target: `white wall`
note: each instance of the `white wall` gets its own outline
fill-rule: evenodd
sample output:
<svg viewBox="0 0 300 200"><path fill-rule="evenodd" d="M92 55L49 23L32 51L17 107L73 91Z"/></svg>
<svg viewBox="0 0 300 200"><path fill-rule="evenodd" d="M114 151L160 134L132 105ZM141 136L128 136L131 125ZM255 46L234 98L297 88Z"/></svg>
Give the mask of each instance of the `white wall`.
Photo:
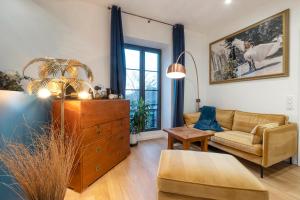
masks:
<svg viewBox="0 0 300 200"><path fill-rule="evenodd" d="M33 58L46 56L64 58L75 58L86 64L92 68L95 78L94 83L103 85L109 88L109 66L110 44L110 12L107 8L108 5L104 5L100 2L83 0L61 1L37 0L1 0L0 5L0 69L9 70L17 70L21 72L22 67ZM123 15L123 24L125 41L131 43L149 46L162 49L162 128L171 126L171 97L172 87L171 80L166 78L165 73L166 69L172 61L172 31L171 27L153 22L149 23L145 20L127 15ZM193 51L198 63L205 63L205 49L200 40L202 36L196 33L190 32L186 29L186 49ZM191 91L187 96L185 103L186 110L193 111L194 95L194 90L193 81L187 80L186 89ZM191 59L187 57L188 77L194 76L194 70L192 65ZM201 89L201 94L205 91Z"/></svg>
<svg viewBox="0 0 300 200"><path fill-rule="evenodd" d="M186 47L185 45L186 50L190 52L194 56L198 71L199 83L199 94L201 101L201 105L205 105L207 101L207 89L206 84L208 80L207 69L206 71L208 60L207 42L207 38L205 35L194 32L185 29L185 35ZM196 108L197 89L196 72L194 68L194 64L191 57L186 54L185 59L185 63L187 74L186 72L185 85L184 110L184 112L195 112Z"/></svg>
<svg viewBox="0 0 300 200"><path fill-rule="evenodd" d="M4 68L20 70L27 62L36 57L46 57L44 56L67 58L75 58L85 63L92 68L96 79L95 83L101 83L108 87L109 81L109 31L109 12L104 8L94 4L81 1L51 1L41 0L37 1L25 0L1 0L0 13L0 29L1 33L0 42L0 68Z"/></svg>
<svg viewBox="0 0 300 200"><path fill-rule="evenodd" d="M0 30L1 34L0 41L0 69L21 71L22 67L33 58L46 56L64 58L75 58L88 65L93 71L95 78L94 83L103 85L109 87L110 24L110 12L106 6L90 1L79 0L69 1L58 1L36 0L32 1L14 0L1 0L0 13ZM162 127L171 127L171 122L171 81L164 76L165 67L171 63L172 55L172 36L171 27L155 23L149 23L145 20L123 14L123 22L124 34L126 42L149 46L162 49L162 58L163 70L162 77L163 81L162 92Z"/></svg>
<svg viewBox="0 0 300 200"><path fill-rule="evenodd" d="M206 95L207 104L226 109L236 109L244 111L267 113L281 113L286 114L290 117L290 121L299 122L299 105L298 107L300 85L299 87L300 47L300 25L299 21L300 17L300 1L291 0L279 1L274 0L270 3L262 7L257 8L256 12L247 13L243 16L239 16L236 21L224 22L220 25L216 24L216 29L212 30L208 33L208 41L212 42L270 16L286 9L290 7L290 76L285 78L279 78L260 80L213 85L209 85L208 81L205 81ZM295 106L293 111L288 111L286 108L286 98L291 95L295 97ZM206 71L201 75L201 79L207 80L208 73L208 62L206 65Z"/></svg>

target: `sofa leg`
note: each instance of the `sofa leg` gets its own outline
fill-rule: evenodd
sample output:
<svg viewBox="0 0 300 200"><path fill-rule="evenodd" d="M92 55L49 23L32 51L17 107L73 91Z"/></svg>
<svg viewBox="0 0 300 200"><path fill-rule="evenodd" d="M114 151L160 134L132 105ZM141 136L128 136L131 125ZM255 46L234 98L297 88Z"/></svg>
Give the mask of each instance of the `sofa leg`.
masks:
<svg viewBox="0 0 300 200"><path fill-rule="evenodd" d="M260 174L261 178L264 178L264 167L262 166L260 166Z"/></svg>
<svg viewBox="0 0 300 200"><path fill-rule="evenodd" d="M292 166L293 163L292 162L292 157L290 157L289 162Z"/></svg>

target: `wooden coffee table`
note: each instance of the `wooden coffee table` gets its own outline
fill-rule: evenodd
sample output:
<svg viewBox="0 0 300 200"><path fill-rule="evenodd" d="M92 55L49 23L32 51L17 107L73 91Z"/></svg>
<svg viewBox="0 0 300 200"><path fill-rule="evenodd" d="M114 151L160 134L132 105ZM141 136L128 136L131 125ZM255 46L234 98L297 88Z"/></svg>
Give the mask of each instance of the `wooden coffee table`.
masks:
<svg viewBox="0 0 300 200"><path fill-rule="evenodd" d="M183 149L185 150L189 150L190 146L191 143L200 141L201 143L201 151L208 151L208 138L214 135L214 133L210 133L193 128L181 127L177 127L175 128L167 129L163 129L164 131L168 133L168 149L173 149L174 141L174 139L181 141L183 144Z"/></svg>

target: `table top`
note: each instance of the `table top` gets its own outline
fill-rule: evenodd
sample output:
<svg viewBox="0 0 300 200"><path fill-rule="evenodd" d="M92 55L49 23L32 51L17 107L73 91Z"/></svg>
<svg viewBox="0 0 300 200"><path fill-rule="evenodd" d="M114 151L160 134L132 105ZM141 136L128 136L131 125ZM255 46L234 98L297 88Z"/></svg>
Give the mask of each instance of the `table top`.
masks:
<svg viewBox="0 0 300 200"><path fill-rule="evenodd" d="M163 129L163 130L168 133L168 134L177 138L179 138L185 140L198 139L196 138L200 139L205 137L209 137L214 135L214 133L205 131L202 131L198 129L185 127L175 127L177 128Z"/></svg>

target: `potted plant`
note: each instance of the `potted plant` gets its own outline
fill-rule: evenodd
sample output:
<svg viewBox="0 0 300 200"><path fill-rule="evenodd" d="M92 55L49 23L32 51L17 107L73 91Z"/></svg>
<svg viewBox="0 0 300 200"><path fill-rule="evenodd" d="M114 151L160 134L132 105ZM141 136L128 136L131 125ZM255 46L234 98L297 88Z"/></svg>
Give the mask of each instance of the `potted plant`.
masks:
<svg viewBox="0 0 300 200"><path fill-rule="evenodd" d="M9 72L7 73L0 71L0 90L4 90L19 91L24 91L21 81L23 80L27 80L30 78L28 77L23 77L17 72Z"/></svg>
<svg viewBox="0 0 300 200"><path fill-rule="evenodd" d="M130 144L131 146L135 146L138 144L138 140L137 136L144 130L145 126L148 122L148 118L150 114L150 105L146 104L142 97L141 97L137 103L133 103L132 110L133 108L133 116L130 121L130 133L131 131L130 138Z"/></svg>

